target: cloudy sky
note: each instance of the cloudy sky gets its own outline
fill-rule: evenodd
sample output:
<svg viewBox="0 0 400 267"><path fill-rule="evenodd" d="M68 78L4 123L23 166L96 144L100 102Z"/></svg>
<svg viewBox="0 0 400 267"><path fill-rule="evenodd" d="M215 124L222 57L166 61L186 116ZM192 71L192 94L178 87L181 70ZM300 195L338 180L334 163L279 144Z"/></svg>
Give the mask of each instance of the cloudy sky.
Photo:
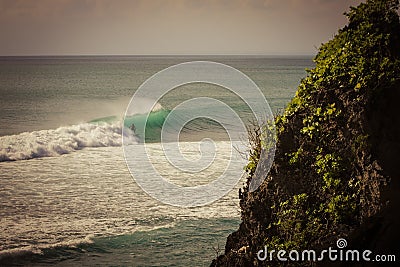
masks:
<svg viewBox="0 0 400 267"><path fill-rule="evenodd" d="M351 6L357 5L361 0L179 0L8 0L0 0L0 55L149 55L172 54L176 55L199 54L247 54L252 55L315 54L317 46L331 38L337 30L347 22L343 14Z"/></svg>

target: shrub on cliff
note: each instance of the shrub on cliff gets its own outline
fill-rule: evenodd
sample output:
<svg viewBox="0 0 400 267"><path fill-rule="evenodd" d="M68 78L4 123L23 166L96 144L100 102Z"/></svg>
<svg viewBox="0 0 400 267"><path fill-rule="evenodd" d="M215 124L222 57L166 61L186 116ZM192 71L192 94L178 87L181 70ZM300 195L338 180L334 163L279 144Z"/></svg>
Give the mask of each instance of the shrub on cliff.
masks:
<svg viewBox="0 0 400 267"><path fill-rule="evenodd" d="M298 204L295 200L301 195L308 215L297 219L310 228L320 231L319 235L326 235L343 225L349 226L358 225L364 220L379 211L381 204L380 193L387 179L379 173L380 167L371 155L370 124L368 120L368 112L374 108L374 99L385 89L399 90L395 86L400 76L400 45L399 41L400 27L397 11L398 1L370 0L347 13L349 24L340 31L333 40L321 46L315 60L316 66L301 83L295 96L283 115L277 118L277 125L283 140L294 139L291 145L284 148L285 162L288 169L304 169L298 177L306 185L296 194L290 193L292 198L280 203L277 209L277 218L285 214ZM312 242L316 234L304 229L307 233L311 234L304 244ZM366 176L365 172L372 174ZM297 221L295 216L292 221Z"/></svg>
<svg viewBox="0 0 400 267"><path fill-rule="evenodd" d="M373 119L380 119L373 115L375 110L384 108L377 99L386 98L394 91L400 91L400 25L397 11L399 4L397 0L368 0L357 7L353 7L347 15L349 22L332 40L322 45L315 59L316 65L301 82L294 98L290 103L283 114L277 117L276 124L278 139L275 161L267 178L258 191L249 194L245 188L241 202L242 214L242 223L239 230L228 237L225 254L215 261L214 265L263 265L268 263L255 260L257 251L265 246L276 250L283 249L322 248L333 245L338 237L348 237L367 220L379 212L384 206L382 192L389 182L389 178L374 150L378 130ZM253 153L246 168L251 180L257 161L259 152L257 148ZM237 253L238 248L249 245L250 251L244 254Z"/></svg>

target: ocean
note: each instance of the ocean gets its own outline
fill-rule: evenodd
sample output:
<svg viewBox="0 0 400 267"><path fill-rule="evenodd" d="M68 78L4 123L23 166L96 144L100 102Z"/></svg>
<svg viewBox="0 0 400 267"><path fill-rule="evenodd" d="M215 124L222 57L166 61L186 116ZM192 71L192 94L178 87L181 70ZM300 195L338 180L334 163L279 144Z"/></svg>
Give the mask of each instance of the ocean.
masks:
<svg viewBox="0 0 400 267"><path fill-rule="evenodd" d="M131 140L133 146L141 146L140 135L125 130L134 122L138 124L142 118L139 111L124 121L124 114L132 96L140 85L157 72L179 63L202 60L223 63L241 71L256 83L267 99L273 113L280 113L294 95L298 83L306 74L305 69L313 66L312 58L303 56L280 57L238 56L77 56L73 57L0 57L0 265L43 266L208 266L217 255L223 253L226 237L238 228L240 217L238 190L246 180L243 169L247 159L238 160L235 174L241 179L228 194L209 204L197 207L182 207L165 204L147 194L132 177L125 161L122 138ZM181 103L194 97L211 97L226 103L239 113L248 114L246 106L233 94L217 86L205 84L182 86L160 98L152 116L152 123L146 131L155 134L144 140L155 169L173 183L183 186L195 186L210 182L231 161L232 145L220 124L199 120L190 122L179 137L186 157L197 159L202 139L211 138L217 152L212 165L199 174L190 172L182 175L165 162L160 140L160 130L169 111ZM141 163L139 159L130 168L150 179L152 174Z"/></svg>

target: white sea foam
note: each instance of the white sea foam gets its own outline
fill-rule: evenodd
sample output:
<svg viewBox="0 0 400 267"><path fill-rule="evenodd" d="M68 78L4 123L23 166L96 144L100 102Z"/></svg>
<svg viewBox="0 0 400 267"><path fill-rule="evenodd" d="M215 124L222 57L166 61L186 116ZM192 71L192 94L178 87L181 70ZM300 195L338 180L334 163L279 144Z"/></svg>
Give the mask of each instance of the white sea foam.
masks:
<svg viewBox="0 0 400 267"><path fill-rule="evenodd" d="M67 239L64 241L49 244L27 245L19 247L1 250L0 251L0 261L6 258L12 258L34 254L39 255L44 255L47 250L51 250L61 248L76 248L81 245L87 244L91 244L95 243L94 238L97 237L93 234L89 234L83 237L71 239ZM103 233L103 237L107 236L124 235L132 235L133 233L138 231L143 232L148 232L160 229L172 228L176 226L176 222L166 223L166 224L151 226L136 226L135 229L127 229L123 231L116 233L111 233L108 235Z"/></svg>
<svg viewBox="0 0 400 267"><path fill-rule="evenodd" d="M122 132L126 135L123 142L129 142L136 143L135 138L129 129L122 131L122 124L121 122L110 124L106 123L96 124L85 123L76 125L61 127L55 129L26 132L19 134L0 137L0 161L7 161L22 160L43 157L51 157L69 153L87 147L97 147L122 146Z"/></svg>
<svg viewBox="0 0 400 267"><path fill-rule="evenodd" d="M92 238L94 238L94 235L87 235L86 237L68 240L63 242L60 242L52 244L46 244L34 246L35 245L29 245L21 247L9 249L4 250L0 251L0 260L1 260L8 257L14 257L26 255L37 254L43 254L43 250L48 249L53 249L61 247L67 247L74 248L82 244L92 244L93 242Z"/></svg>

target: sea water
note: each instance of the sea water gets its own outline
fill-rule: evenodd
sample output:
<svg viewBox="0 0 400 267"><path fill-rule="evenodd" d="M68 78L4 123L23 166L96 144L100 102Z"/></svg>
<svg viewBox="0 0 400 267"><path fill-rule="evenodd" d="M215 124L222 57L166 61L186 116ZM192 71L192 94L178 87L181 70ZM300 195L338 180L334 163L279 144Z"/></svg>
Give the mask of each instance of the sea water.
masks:
<svg viewBox="0 0 400 267"><path fill-rule="evenodd" d="M208 266L213 258L223 252L227 235L237 229L240 222L238 191L245 181L245 175L229 194L206 206L190 208L173 207L162 203L143 192L129 173L124 157L122 146L123 124L121 120L131 97L137 88L150 76L171 65L196 60L206 60L224 63L238 69L250 77L260 88L266 97L274 113L279 113L293 96L300 79L306 75L305 68L312 67L311 57L248 57L244 56L184 57L169 56L159 57L145 56L115 57L0 57L0 265L14 264L34 266L58 265L63 266L90 266L94 265L115 266L192 266ZM167 110L194 96L194 91L199 96L213 97L231 105L239 111L246 109L237 97L223 89L207 85L181 87L160 99L160 109ZM208 171L183 177L172 168L161 165L155 166L170 181L181 186L193 186L209 182L228 161L230 157L221 157ZM189 155L198 153L199 141L210 133L204 123L192 128L182 139L182 145ZM231 144L223 134L214 132L214 140L220 154L228 155L232 149ZM159 142L154 138L147 146L153 162L158 163L163 160ZM132 138L132 145L137 145L137 140ZM148 170L140 170L144 175ZM139 161L136 168L142 167Z"/></svg>

